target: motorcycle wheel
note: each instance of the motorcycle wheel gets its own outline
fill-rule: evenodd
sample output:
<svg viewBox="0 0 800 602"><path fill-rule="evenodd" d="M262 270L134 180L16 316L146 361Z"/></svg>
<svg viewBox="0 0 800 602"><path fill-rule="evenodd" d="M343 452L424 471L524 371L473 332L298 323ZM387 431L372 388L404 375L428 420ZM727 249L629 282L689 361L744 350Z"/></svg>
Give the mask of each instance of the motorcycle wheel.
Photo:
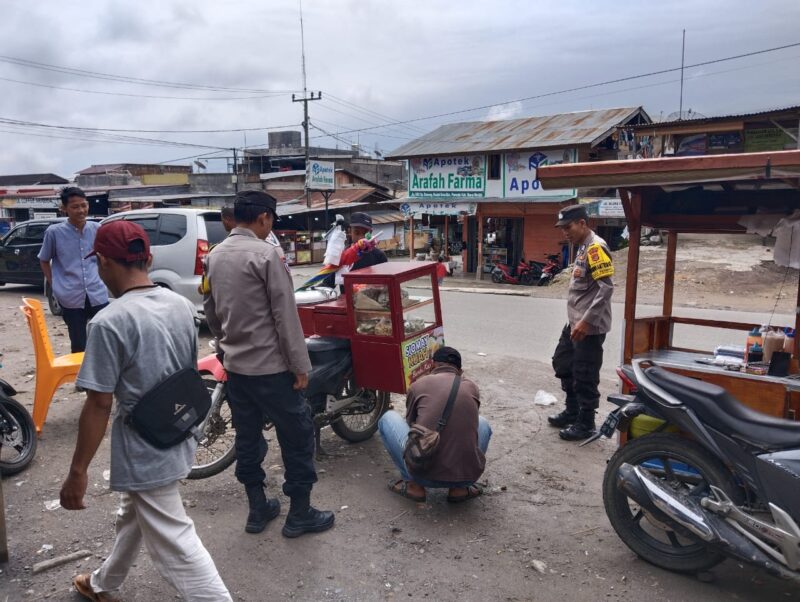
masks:
<svg viewBox="0 0 800 602"><path fill-rule="evenodd" d="M388 410L390 395L386 392L377 391L372 389L363 390L373 399L369 400L375 402L368 413L343 413L331 423L332 430L341 438L351 443L357 443L365 441L371 438L377 430L379 418Z"/></svg>
<svg viewBox="0 0 800 602"><path fill-rule="evenodd" d="M691 573L706 570L722 562L726 557L722 554L711 550L696 539L685 537L644 511L617 487L617 473L623 463L639 466L668 484L670 488L701 498L710 493L710 485L717 486L728 494L735 503L741 503L743 493L736 485L731 474L724 465L697 443L674 434L657 433L634 439L618 450L608 462L603 480L603 497L606 513L616 533L629 548L647 562L671 571Z"/></svg>
<svg viewBox="0 0 800 602"><path fill-rule="evenodd" d="M520 278L520 284L527 286L533 286L536 281L536 276L530 271L526 271L528 272L523 272Z"/></svg>
<svg viewBox="0 0 800 602"><path fill-rule="evenodd" d="M21 404L12 398L3 396L0 400L4 408L10 414L13 424L8 424L0 417L0 476L5 477L19 473L27 467L34 458L38 442L34 425L31 415Z"/></svg>
<svg viewBox="0 0 800 602"><path fill-rule="evenodd" d="M45 288L49 309L52 315L57 316L63 315L63 311L58 301L55 297L50 284L46 284Z"/></svg>
<svg viewBox="0 0 800 602"><path fill-rule="evenodd" d="M502 274L495 271L494 270L491 274L491 278L494 283L498 284L502 283L503 279Z"/></svg>
<svg viewBox="0 0 800 602"><path fill-rule="evenodd" d="M198 443L194 463L187 479L202 479L216 475L228 468L236 460L235 439L235 431L232 424L232 418L227 396L227 390L225 387L222 399L212 412L204 430L203 439ZM203 378L210 393L216 388L217 382L211 378Z"/></svg>

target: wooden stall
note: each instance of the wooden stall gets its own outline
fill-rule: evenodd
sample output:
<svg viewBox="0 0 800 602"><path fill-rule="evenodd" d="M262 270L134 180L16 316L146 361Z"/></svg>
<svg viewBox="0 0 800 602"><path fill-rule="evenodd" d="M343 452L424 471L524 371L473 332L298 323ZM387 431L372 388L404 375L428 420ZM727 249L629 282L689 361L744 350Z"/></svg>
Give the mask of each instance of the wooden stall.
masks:
<svg viewBox="0 0 800 602"><path fill-rule="evenodd" d="M673 346L674 325L684 324L699 328L714 328L740 331L743 343L749 331L760 324L675 316L673 312L676 252L680 235L687 233L714 235L747 232L743 222L754 217L768 223L789 216L800 207L800 151L776 152L569 164L539 168L538 175L544 188L617 188L624 207L630 234L624 316L623 362L628 363L634 358L647 358L672 371L721 386L753 409L776 416L800 419L800 381L797 377L800 337L795 337L793 355L788 376L782 377L730 371L722 367L699 363L711 354L711 349L686 349ZM659 315L638 316L636 308L640 251L640 232L643 225L667 232L665 275L662 309ZM800 312L798 308L794 324L778 324L800 330ZM797 307L800 308L800 289L798 285Z"/></svg>

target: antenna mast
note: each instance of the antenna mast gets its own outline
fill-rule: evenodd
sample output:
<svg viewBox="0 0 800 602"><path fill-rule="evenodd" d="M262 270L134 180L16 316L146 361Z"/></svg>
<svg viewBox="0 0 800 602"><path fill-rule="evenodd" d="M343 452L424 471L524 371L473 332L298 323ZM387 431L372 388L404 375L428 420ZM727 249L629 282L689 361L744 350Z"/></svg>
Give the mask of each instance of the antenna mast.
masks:
<svg viewBox="0 0 800 602"><path fill-rule="evenodd" d="M682 50L681 74L680 83L680 94L679 111L679 115L678 119L681 120L683 119L683 113L682 109L683 103L684 76L685 54L685 29L683 29Z"/></svg>

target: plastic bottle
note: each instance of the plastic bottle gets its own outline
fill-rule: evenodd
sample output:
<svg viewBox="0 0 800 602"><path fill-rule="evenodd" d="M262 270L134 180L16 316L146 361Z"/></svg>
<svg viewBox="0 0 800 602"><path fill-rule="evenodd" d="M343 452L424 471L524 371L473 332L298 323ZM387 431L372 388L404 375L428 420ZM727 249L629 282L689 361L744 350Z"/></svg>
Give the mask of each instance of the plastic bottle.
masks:
<svg viewBox="0 0 800 602"><path fill-rule="evenodd" d="M763 356L763 349L762 345L763 341L759 328L755 328L748 334L745 352L745 362L756 361L760 361ZM750 354L751 347L757 344L759 347L758 351L760 356L758 360L751 359Z"/></svg>
<svg viewBox="0 0 800 602"><path fill-rule="evenodd" d="M752 345L748 351L748 363L762 362L764 358L764 354L762 345L757 342Z"/></svg>
<svg viewBox="0 0 800 602"><path fill-rule="evenodd" d="M770 330L764 335L763 342L763 346L764 362L769 363L774 352L783 350L785 339L783 332L781 331Z"/></svg>
<svg viewBox="0 0 800 602"><path fill-rule="evenodd" d="M785 328L784 331L785 338L784 339L783 351L794 355L794 350L795 330L791 328Z"/></svg>

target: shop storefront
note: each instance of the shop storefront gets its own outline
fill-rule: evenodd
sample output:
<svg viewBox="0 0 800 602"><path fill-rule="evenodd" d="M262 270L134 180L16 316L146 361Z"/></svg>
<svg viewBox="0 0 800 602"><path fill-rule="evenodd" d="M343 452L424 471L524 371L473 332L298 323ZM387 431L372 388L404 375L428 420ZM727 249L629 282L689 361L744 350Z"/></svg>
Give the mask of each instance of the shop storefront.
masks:
<svg viewBox="0 0 800 602"><path fill-rule="evenodd" d="M275 233L280 243L287 261L288 265L300 265L312 263L312 233L308 231L280 230L276 230ZM314 233L320 238L325 233Z"/></svg>

